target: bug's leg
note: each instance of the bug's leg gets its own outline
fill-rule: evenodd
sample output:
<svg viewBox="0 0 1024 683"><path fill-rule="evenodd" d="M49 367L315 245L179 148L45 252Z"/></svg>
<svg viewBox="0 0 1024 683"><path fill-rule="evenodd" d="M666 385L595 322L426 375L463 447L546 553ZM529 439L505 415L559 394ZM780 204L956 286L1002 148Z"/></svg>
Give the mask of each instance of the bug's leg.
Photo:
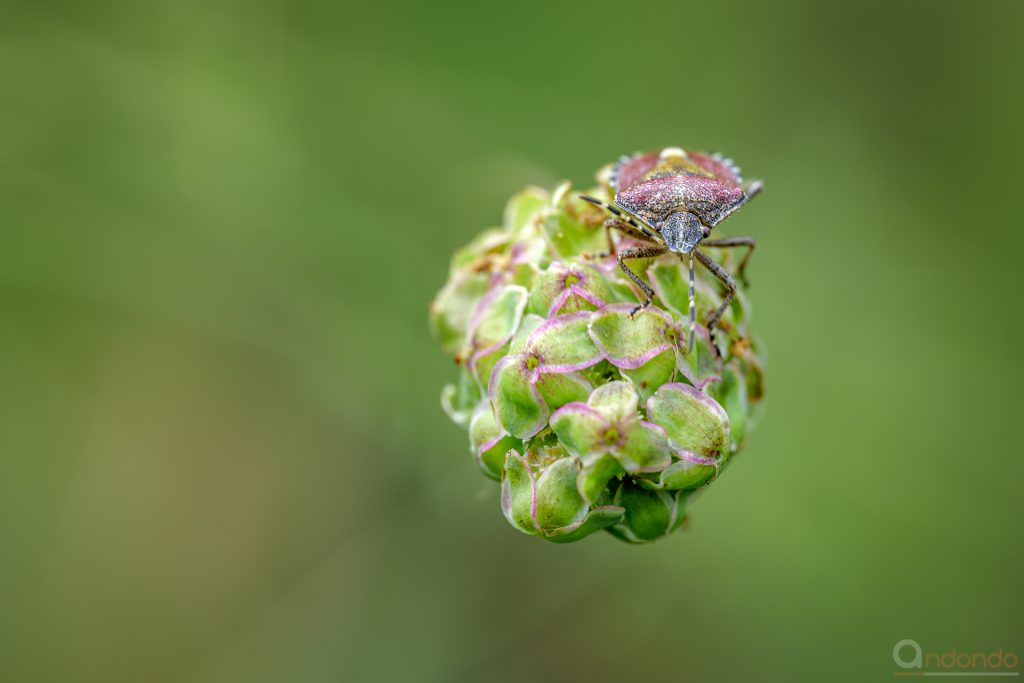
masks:
<svg viewBox="0 0 1024 683"><path fill-rule="evenodd" d="M613 226L611 225L609 220L606 220L603 225L606 235L608 250L602 257L605 257L616 254L615 246L612 235Z"/></svg>
<svg viewBox="0 0 1024 683"><path fill-rule="evenodd" d="M691 250L688 260L689 290L689 303L688 307L689 323L688 354L692 354L694 347L696 320L695 278L694 267L694 250Z"/></svg>
<svg viewBox="0 0 1024 683"><path fill-rule="evenodd" d="M619 229L628 229L628 225L616 218L608 218L603 224L606 235L608 250L591 256L586 254L584 257L602 259L617 253L612 235L612 230Z"/></svg>
<svg viewBox="0 0 1024 683"><path fill-rule="evenodd" d="M667 248L660 246L653 245L649 246L643 246L631 247L618 252L617 257L617 262L622 271L644 292L645 299L629 313L631 317L636 315L639 311L648 307L653 300L654 292L650 285L624 264L624 259L635 259L655 257L665 253Z"/></svg>
<svg viewBox="0 0 1024 683"><path fill-rule="evenodd" d="M735 294L737 288L731 276L724 268L698 249L693 249L697 259L726 286L726 293L720 306L716 309L707 323L711 344L717 356L721 355L716 342L714 330L715 326L730 304Z"/></svg>
<svg viewBox="0 0 1024 683"><path fill-rule="evenodd" d="M615 230L645 242L650 242L649 238L645 235L620 218L610 218L605 221L603 226L606 231L608 241L609 251L596 254L586 254L585 257L593 259L602 259L616 254L616 249L612 238L611 231Z"/></svg>
<svg viewBox="0 0 1024 683"><path fill-rule="evenodd" d="M737 276L743 286L748 287L749 283L745 275L745 268L756 246L754 238L749 237L729 237L731 238L711 239L706 239L701 242L701 246L716 247L737 247L744 246L749 248L739 263L737 270Z"/></svg>
<svg viewBox="0 0 1024 683"><path fill-rule="evenodd" d="M746 201L748 201L762 192L764 185L761 180L753 180L745 189L747 197Z"/></svg>
<svg viewBox="0 0 1024 683"><path fill-rule="evenodd" d="M633 227L628 223L618 218L610 218L604 223L607 228L612 229L641 241L646 242L653 242L646 232L642 232Z"/></svg>
<svg viewBox="0 0 1024 683"><path fill-rule="evenodd" d="M600 200L586 195L579 195L580 198L590 203L605 209L611 213L622 222L627 224L636 231L644 235L640 239L657 242L661 241L652 226L643 221L638 221L634 218L616 207Z"/></svg>

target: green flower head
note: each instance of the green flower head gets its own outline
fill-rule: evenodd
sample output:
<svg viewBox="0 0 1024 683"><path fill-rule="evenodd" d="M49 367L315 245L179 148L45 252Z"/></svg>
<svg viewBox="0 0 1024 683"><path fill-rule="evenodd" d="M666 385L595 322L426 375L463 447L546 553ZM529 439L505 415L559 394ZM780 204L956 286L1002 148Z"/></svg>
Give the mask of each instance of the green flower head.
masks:
<svg viewBox="0 0 1024 683"><path fill-rule="evenodd" d="M689 298L688 263L671 254L635 262L633 269L648 280L656 295L651 306L634 312L643 295L609 254L602 210L578 198L566 182L551 194L536 188L525 189L507 203L503 228L488 230L453 256L448 280L431 305L430 324L443 349L458 362L457 379L442 391L442 404L451 419L468 430L471 453L484 474L500 482L501 509L509 523L519 531L555 542L572 542L601 530L630 543L655 541L679 527L685 519L684 507L696 492L709 486L744 444L763 395L763 373L759 342L749 332L751 304L741 290L716 326L717 353L706 329L698 324L694 350L687 345ZM720 305L723 293L717 280L699 271L695 296L699 322ZM725 249L702 248L729 270L736 258ZM587 193L608 200L609 189L603 185ZM620 238L613 246L619 251L631 245L630 238Z"/></svg>

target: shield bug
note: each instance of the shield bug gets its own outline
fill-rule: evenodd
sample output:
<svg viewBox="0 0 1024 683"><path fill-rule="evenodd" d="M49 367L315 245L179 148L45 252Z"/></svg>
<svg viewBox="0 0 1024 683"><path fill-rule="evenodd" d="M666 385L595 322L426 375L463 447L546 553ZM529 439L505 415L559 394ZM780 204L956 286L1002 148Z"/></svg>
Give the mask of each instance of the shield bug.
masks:
<svg viewBox="0 0 1024 683"><path fill-rule="evenodd" d="M694 285L694 257L723 283L726 290L722 303L710 316L707 325L713 349L718 353L713 330L736 293L736 284L726 269L698 249L698 245L714 247L748 247L737 269L737 276L746 285L744 270L756 244L751 237L708 239L712 229L762 190L762 183L758 181L744 184L738 168L729 159L674 147L622 157L611 171L610 186L614 196L612 204L582 194L582 199L604 208L613 214L603 225L609 232L609 248L615 253L610 230L616 230L647 244L619 250L615 255L619 267L644 293L644 300L632 311L633 315L651 304L654 294L651 286L625 264L625 260L655 257L670 252L689 262L689 350L693 349L696 320Z"/></svg>

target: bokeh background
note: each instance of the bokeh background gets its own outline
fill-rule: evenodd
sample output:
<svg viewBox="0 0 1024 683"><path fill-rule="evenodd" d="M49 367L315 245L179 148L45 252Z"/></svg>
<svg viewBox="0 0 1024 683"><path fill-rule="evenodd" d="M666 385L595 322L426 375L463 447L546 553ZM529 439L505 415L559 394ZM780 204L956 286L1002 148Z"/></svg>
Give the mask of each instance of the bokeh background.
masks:
<svg viewBox="0 0 1024 683"><path fill-rule="evenodd" d="M1024 651L1021 304L1022 4L1018 2L533 2L31 2L8 0L0 24L0 675L3 681L148 681L891 680L893 644L913 637L928 651ZM590 183L595 169L626 151L672 144L723 151L767 185L765 194L722 227L760 239L750 274L758 327L769 348L767 413L740 460L691 510L691 528L648 547L630 547L602 534L563 548L518 534L501 518L496 487L477 472L462 433L441 412L438 393L455 372L427 333L427 305L444 280L449 252L500 219L504 199L525 184Z"/></svg>

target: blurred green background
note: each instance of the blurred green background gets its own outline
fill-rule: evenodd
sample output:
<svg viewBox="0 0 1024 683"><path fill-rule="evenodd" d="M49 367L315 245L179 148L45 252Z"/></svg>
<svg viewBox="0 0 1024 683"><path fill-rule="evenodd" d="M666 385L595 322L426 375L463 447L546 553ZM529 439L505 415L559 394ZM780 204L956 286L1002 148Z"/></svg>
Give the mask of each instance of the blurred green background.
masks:
<svg viewBox="0 0 1024 683"><path fill-rule="evenodd" d="M1018 426L1022 372L1020 169L1024 6L1018 2L705 2L553 3L101 2L4 2L0 37L0 680L9 681L146 681L891 680L894 642L911 637L932 651L1024 651L1022 454ZM444 280L450 251L499 220L505 199L524 184L590 183L595 169L625 152L666 144L722 151L767 185L765 194L722 227L760 240L751 268L757 327L769 347L767 412L741 459L691 510L691 528L648 547L630 547L602 534L562 548L518 534L501 517L496 489L471 462L465 435L441 413L438 393L455 372L427 332L427 305Z"/></svg>

